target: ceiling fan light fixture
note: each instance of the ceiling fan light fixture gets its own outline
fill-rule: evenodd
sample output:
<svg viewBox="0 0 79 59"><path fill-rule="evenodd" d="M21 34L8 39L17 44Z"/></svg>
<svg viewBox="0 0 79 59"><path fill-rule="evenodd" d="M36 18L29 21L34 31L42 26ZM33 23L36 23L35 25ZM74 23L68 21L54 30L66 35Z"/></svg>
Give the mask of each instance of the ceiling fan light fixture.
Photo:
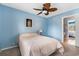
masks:
<svg viewBox="0 0 79 59"><path fill-rule="evenodd" d="M46 11L45 9L43 12L44 14L48 12Z"/></svg>

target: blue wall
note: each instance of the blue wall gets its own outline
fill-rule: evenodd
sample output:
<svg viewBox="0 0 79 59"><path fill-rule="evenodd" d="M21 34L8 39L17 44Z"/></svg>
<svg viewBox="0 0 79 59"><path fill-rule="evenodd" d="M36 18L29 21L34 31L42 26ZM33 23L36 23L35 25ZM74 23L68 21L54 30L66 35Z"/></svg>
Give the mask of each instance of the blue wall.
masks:
<svg viewBox="0 0 79 59"><path fill-rule="evenodd" d="M8 47L17 45L18 35L25 32L38 32L41 28L43 31L42 35L48 36L49 37L53 37L57 39L57 40L61 40L62 38L62 25L61 21L63 16L71 15L74 14L79 13L79 9L72 10L67 12L62 13L58 15L47 18L45 18L35 15L31 14L27 12L25 12L15 9L2 5L0 5L0 49ZM29 28L25 27L25 20L28 18L32 19L33 23L33 27L31 28Z"/></svg>
<svg viewBox="0 0 79 59"><path fill-rule="evenodd" d="M15 9L2 5L0 5L0 49L8 47L17 45L18 36L20 33L29 32L36 32L40 29L43 29L43 31L46 27L46 23L44 22L46 22L45 18L40 17L36 15L31 14L27 12L25 12ZM31 28L29 28L25 27L25 22L27 18L28 18L32 19L33 23L33 27Z"/></svg>
<svg viewBox="0 0 79 59"><path fill-rule="evenodd" d="M62 21L61 23L62 19L63 16L71 15L79 13L79 8L77 9L76 9L62 13L55 16L49 17L48 19L48 23L47 36L57 38L55 39L61 40L62 38Z"/></svg>

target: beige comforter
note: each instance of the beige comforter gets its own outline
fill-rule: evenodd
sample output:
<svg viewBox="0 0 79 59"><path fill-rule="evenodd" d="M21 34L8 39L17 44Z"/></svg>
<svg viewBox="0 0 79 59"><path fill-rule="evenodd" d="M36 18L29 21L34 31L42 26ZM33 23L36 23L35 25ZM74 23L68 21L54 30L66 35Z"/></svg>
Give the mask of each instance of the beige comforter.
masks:
<svg viewBox="0 0 79 59"><path fill-rule="evenodd" d="M20 36L19 43L21 54L23 56L47 56L53 53L58 49L59 49L59 51L62 55L64 51L62 44L61 46L60 42L53 38L51 38L39 35L35 35L33 36Z"/></svg>

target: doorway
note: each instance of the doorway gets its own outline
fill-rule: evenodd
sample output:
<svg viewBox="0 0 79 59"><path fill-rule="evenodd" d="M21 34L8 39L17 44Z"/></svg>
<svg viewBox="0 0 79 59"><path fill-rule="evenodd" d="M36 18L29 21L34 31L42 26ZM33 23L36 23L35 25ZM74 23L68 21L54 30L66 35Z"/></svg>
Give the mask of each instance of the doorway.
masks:
<svg viewBox="0 0 79 59"><path fill-rule="evenodd" d="M76 46L76 37L75 39L76 35L75 37L76 33L75 35L76 31L76 28L75 30L76 25L76 21L74 17L73 16L69 16L64 18L63 19L63 32L64 36L63 39L64 37L63 43Z"/></svg>

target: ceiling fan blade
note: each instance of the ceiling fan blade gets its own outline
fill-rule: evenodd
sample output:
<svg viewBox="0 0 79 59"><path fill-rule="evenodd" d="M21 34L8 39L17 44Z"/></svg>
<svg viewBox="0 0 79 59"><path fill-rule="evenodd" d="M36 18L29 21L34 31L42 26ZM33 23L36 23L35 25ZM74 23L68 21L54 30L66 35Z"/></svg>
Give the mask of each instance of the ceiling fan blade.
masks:
<svg viewBox="0 0 79 59"><path fill-rule="evenodd" d="M51 4L50 3L46 3L42 5L45 6L43 7L50 8Z"/></svg>
<svg viewBox="0 0 79 59"><path fill-rule="evenodd" d="M40 11L44 11L41 9L32 8L35 10Z"/></svg>
<svg viewBox="0 0 79 59"><path fill-rule="evenodd" d="M42 11L37 14L37 15L42 14L43 11Z"/></svg>
<svg viewBox="0 0 79 59"><path fill-rule="evenodd" d="M51 8L47 11L52 12L53 12L57 10L57 8Z"/></svg>

